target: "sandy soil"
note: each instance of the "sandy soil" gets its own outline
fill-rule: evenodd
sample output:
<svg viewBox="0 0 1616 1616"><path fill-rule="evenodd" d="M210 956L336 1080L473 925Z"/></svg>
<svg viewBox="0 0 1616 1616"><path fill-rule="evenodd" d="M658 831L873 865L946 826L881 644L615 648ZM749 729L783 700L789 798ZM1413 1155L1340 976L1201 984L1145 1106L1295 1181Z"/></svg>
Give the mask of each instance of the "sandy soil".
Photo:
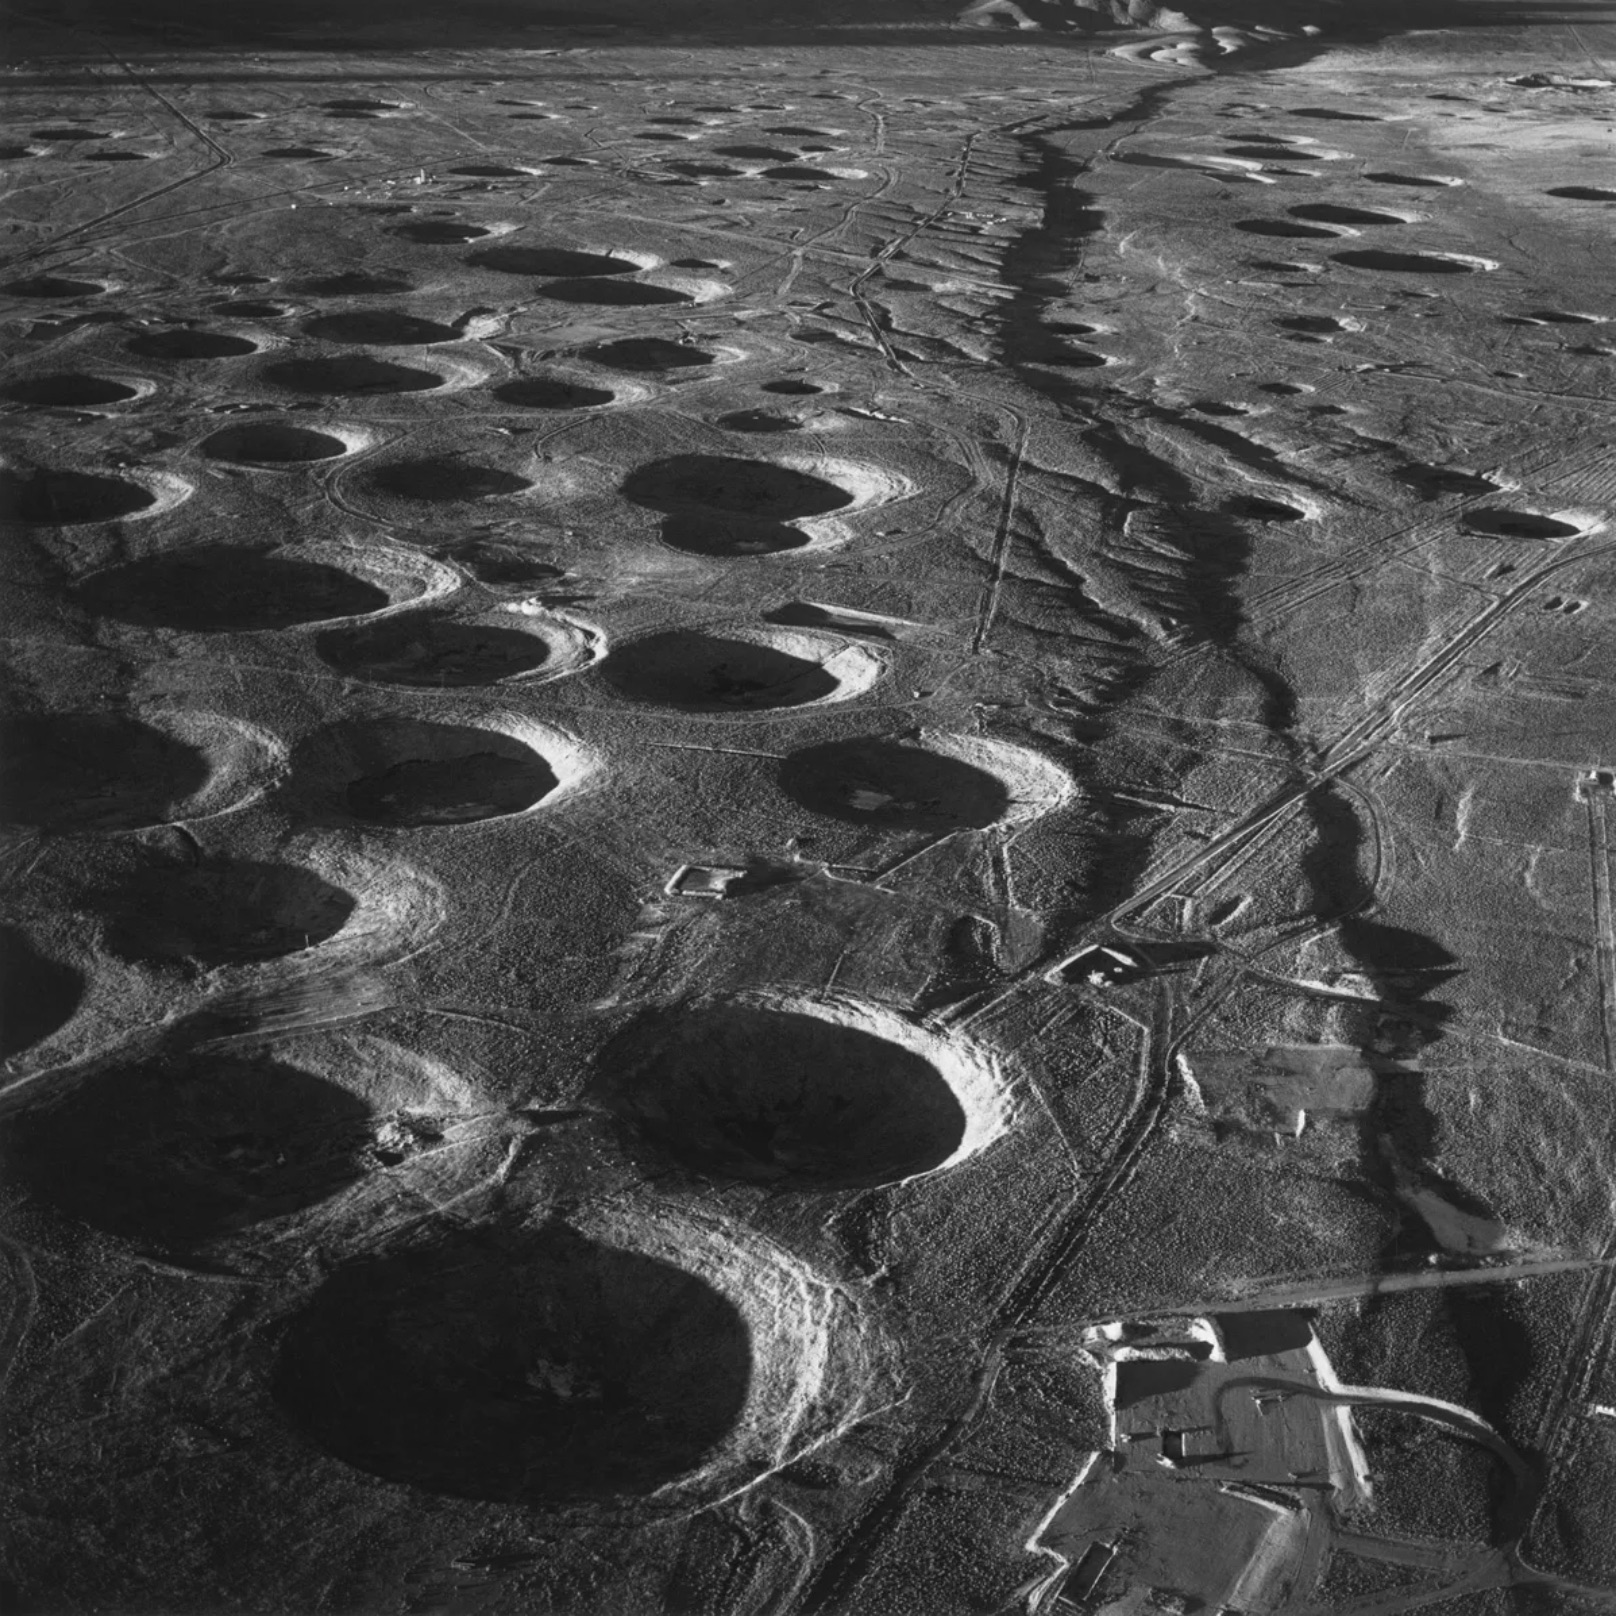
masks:
<svg viewBox="0 0 1616 1616"><path fill-rule="evenodd" d="M1616 19L1599 5L1178 8L1008 0L805 5L282 5L245 15L95 1L11 18L4 233L6 626L2 1369L10 1375L3 1604L20 1612L675 1616L1609 1611L1616 1608L1616 939L1611 705Z"/></svg>

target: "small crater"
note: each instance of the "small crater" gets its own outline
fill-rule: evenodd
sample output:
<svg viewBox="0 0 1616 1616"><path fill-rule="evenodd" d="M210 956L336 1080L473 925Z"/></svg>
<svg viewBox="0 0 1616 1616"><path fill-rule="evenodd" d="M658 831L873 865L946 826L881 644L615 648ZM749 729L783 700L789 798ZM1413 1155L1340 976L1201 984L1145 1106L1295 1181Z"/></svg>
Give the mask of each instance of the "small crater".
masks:
<svg viewBox="0 0 1616 1616"><path fill-rule="evenodd" d="M391 604L389 595L376 585L332 565L298 558L294 551L249 550L228 545L206 545L145 558L93 574L74 589L76 604L90 612L139 625L200 633L264 631L378 611Z"/></svg>
<svg viewBox="0 0 1616 1616"><path fill-rule="evenodd" d="M312 735L293 755L294 779L319 802L342 817L391 828L467 824L520 813L540 803L557 789L561 779L544 756L517 738L500 730L399 719L377 719L340 724Z"/></svg>
<svg viewBox="0 0 1616 1616"><path fill-rule="evenodd" d="M122 830L167 823L174 810L207 786L212 771L202 750L136 719L113 714L65 713L0 720L1 753L7 760L2 812L7 821L56 832Z"/></svg>
<svg viewBox="0 0 1616 1616"><path fill-rule="evenodd" d="M423 220L392 227L388 233L416 243L428 245L459 245L488 236L491 232L488 228L463 221L435 220Z"/></svg>
<svg viewBox="0 0 1616 1616"><path fill-rule="evenodd" d="M585 347L579 350L580 358L609 369L629 371L653 371L711 366L717 356L692 344L660 338L647 337L619 339Z"/></svg>
<svg viewBox="0 0 1616 1616"><path fill-rule="evenodd" d="M190 962L208 968L252 963L293 955L328 940L342 928L357 905L354 896L308 869L294 865L243 860L209 859L190 866L156 866L144 869L99 899L97 906L105 918L105 942L112 953L129 961Z"/></svg>
<svg viewBox="0 0 1616 1616"><path fill-rule="evenodd" d="M540 295L548 299L574 304L616 307L690 304L696 300L688 293L651 283L600 278L577 278L551 281L540 288Z"/></svg>
<svg viewBox="0 0 1616 1616"><path fill-rule="evenodd" d="M422 346L459 341L463 334L454 327L437 322L385 310L362 310L318 316L306 322L302 329L310 336L333 342L383 346Z"/></svg>
<svg viewBox="0 0 1616 1616"><path fill-rule="evenodd" d="M712 1002L644 1017L603 1050L589 1094L650 1146L702 1176L812 1192L870 1188L934 1171L956 1158L967 1141L968 1112L933 1050L912 1046L852 1020L841 1005L749 1003L743 1000Z"/></svg>
<svg viewBox="0 0 1616 1616"><path fill-rule="evenodd" d="M248 338L223 333L183 329L173 329L139 334L125 344L125 351L144 358L172 361L213 360L246 356L258 351L259 345Z"/></svg>
<svg viewBox="0 0 1616 1616"><path fill-rule="evenodd" d="M752 1335L741 1310L704 1280L661 1259L596 1241L556 1222L537 1229L494 1225L431 1235L393 1252L351 1263L329 1278L287 1332L271 1386L274 1399L311 1442L358 1470L435 1494L517 1505L648 1495L699 1468L739 1422L752 1385Z"/></svg>
<svg viewBox="0 0 1616 1616"><path fill-rule="evenodd" d="M1575 525L1541 514L1503 509L1488 509L1467 512L1462 519L1464 528L1470 533L1505 538L1539 540L1576 538L1581 529Z"/></svg>
<svg viewBox="0 0 1616 1616"><path fill-rule="evenodd" d="M399 461L370 470L363 480L375 492L400 499L436 503L447 503L491 498L518 493L533 486L529 479L492 467L449 456Z"/></svg>
<svg viewBox="0 0 1616 1616"><path fill-rule="evenodd" d="M1456 178L1444 176L1407 174L1389 171L1367 172L1363 177L1370 182L1416 188L1434 188L1458 186L1464 182Z"/></svg>
<svg viewBox="0 0 1616 1616"><path fill-rule="evenodd" d="M802 430L805 423L797 417L780 413L756 409L731 412L718 418L716 424L730 431L763 434L787 433Z"/></svg>
<svg viewBox="0 0 1616 1616"><path fill-rule="evenodd" d="M225 300L209 306L211 311L225 316L247 320L283 318L292 312L290 305L267 301Z"/></svg>
<svg viewBox="0 0 1616 1616"><path fill-rule="evenodd" d="M211 121L228 123L233 122L241 123L263 121L267 117L265 113L231 109L208 110L204 115Z"/></svg>
<svg viewBox="0 0 1616 1616"><path fill-rule="evenodd" d="M323 358L286 360L267 366L263 373L265 380L290 391L323 396L365 396L427 391L444 386L444 377L435 372L401 365L361 353Z"/></svg>
<svg viewBox="0 0 1616 1616"><path fill-rule="evenodd" d="M140 484L117 478L72 471L40 471L25 473L0 470L0 515L17 522L42 526L70 526L114 521L149 509L157 503L157 495Z"/></svg>
<svg viewBox="0 0 1616 1616"><path fill-rule="evenodd" d="M0 926L0 1059L8 1059L49 1038L73 1017L82 999L86 979L79 970L37 952L23 932L11 926Z"/></svg>
<svg viewBox="0 0 1616 1616"><path fill-rule="evenodd" d="M794 707L825 700L837 694L843 682L824 662L758 638L727 638L691 630L673 630L644 637L616 648L603 665L602 676L617 693L633 701L695 713L750 711Z"/></svg>
<svg viewBox="0 0 1616 1616"><path fill-rule="evenodd" d="M1599 202L1616 202L1616 189L1586 186L1563 186L1549 189L1546 194L1564 199Z"/></svg>
<svg viewBox="0 0 1616 1616"><path fill-rule="evenodd" d="M1307 513L1303 510L1283 502L1251 496L1241 496L1225 503L1223 510L1229 515L1246 520L1268 523L1284 523L1305 520Z"/></svg>
<svg viewBox="0 0 1616 1616"><path fill-rule="evenodd" d="M345 675L381 683L426 688L473 687L515 679L544 667L550 659L550 646L540 636L518 629L457 622L423 615L412 615L320 634L314 643L321 660Z"/></svg>
<svg viewBox="0 0 1616 1616"><path fill-rule="evenodd" d="M1381 250L1356 250L1331 255L1334 260L1352 267L1381 272L1409 274L1469 274L1497 267L1487 260L1466 255L1423 253L1403 253Z"/></svg>
<svg viewBox="0 0 1616 1616"><path fill-rule="evenodd" d="M826 479L767 461L704 455L681 455L654 461L633 470L621 485L624 496L636 504L675 514L698 510L743 516L756 520L779 522L817 516L851 505L854 495Z"/></svg>
<svg viewBox="0 0 1616 1616"><path fill-rule="evenodd" d="M1305 203L1287 209L1292 216L1300 219L1352 226L1381 226L1405 224L1409 222L1400 216L1369 209L1330 203Z"/></svg>
<svg viewBox="0 0 1616 1616"><path fill-rule="evenodd" d="M288 289L301 295L318 296L334 296L385 295L404 293L414 289L413 282L398 275L376 275L357 271L303 280L292 284Z"/></svg>
<svg viewBox="0 0 1616 1616"><path fill-rule="evenodd" d="M13 1126L6 1151L14 1171L33 1192L70 1216L114 1236L166 1247L193 1248L253 1225L319 1204L364 1175L374 1126L371 1109L359 1096L268 1053L211 1053L101 1071L76 1087L66 1098L22 1115Z"/></svg>
<svg viewBox="0 0 1616 1616"><path fill-rule="evenodd" d="M510 245L496 247L474 254L467 261L474 266L512 274L542 277L562 277L581 279L637 273L643 266L636 262L616 256L565 249Z"/></svg>
<svg viewBox="0 0 1616 1616"><path fill-rule="evenodd" d="M790 396L806 396L819 394L825 391L823 386L806 380L794 378L787 378L761 384L761 390L771 393Z"/></svg>
<svg viewBox="0 0 1616 1616"><path fill-rule="evenodd" d="M276 424L252 424L226 428L207 437L198 447L206 458L233 463L271 465L306 464L339 458L349 452L349 445L341 438L313 430Z"/></svg>
<svg viewBox="0 0 1616 1616"><path fill-rule="evenodd" d="M1104 354L1081 348L1068 348L1034 356L1031 362L1051 367L1081 369L1104 367L1111 362Z"/></svg>
<svg viewBox="0 0 1616 1616"><path fill-rule="evenodd" d="M860 826L942 833L956 830L985 828L1003 818L1012 802L1004 780L965 761L919 745L872 737L824 743L794 752L783 761L779 775L782 790L801 807Z"/></svg>
<svg viewBox="0 0 1616 1616"><path fill-rule="evenodd" d="M49 275L40 275L6 283L0 290L12 296L34 299L63 299L100 295L108 289L104 282Z"/></svg>
<svg viewBox="0 0 1616 1616"><path fill-rule="evenodd" d="M493 396L504 402L527 408L562 411L598 407L611 403L616 395L608 389L547 377L525 377L504 383L493 389Z"/></svg>
<svg viewBox="0 0 1616 1616"><path fill-rule="evenodd" d="M1328 239L1339 239L1339 231L1308 225L1293 220L1277 219L1251 219L1236 221L1232 227L1246 233L1270 237Z"/></svg>
<svg viewBox="0 0 1616 1616"><path fill-rule="evenodd" d="M84 408L125 402L138 396L136 388L109 378L83 373L59 373L18 380L0 389L0 395L14 402L39 407Z"/></svg>

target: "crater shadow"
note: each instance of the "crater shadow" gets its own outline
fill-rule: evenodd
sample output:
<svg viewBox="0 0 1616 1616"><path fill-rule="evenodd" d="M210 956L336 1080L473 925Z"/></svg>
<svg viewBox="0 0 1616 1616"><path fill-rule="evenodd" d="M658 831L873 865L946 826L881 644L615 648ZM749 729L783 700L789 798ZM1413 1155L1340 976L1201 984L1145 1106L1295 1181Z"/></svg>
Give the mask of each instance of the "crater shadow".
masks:
<svg viewBox="0 0 1616 1616"><path fill-rule="evenodd" d="M660 1259L607 1246L558 1224L537 1230L490 1227L463 1230L345 1266L329 1278L286 1332L272 1380L272 1396L294 1426L317 1447L356 1469L433 1493L485 1501L531 1505L648 1494L699 1468L735 1427L747 1403L752 1377L751 1333L737 1307L703 1280Z"/></svg>
<svg viewBox="0 0 1616 1616"><path fill-rule="evenodd" d="M385 590L338 567L278 552L250 551L227 545L210 545L145 558L91 576L73 590L76 603L90 612L145 626L204 633L276 630L304 623L372 613L391 604Z"/></svg>
<svg viewBox="0 0 1616 1616"><path fill-rule="evenodd" d="M783 792L802 808L859 826L941 833L962 829L982 829L999 821L1012 801L1004 780L959 759L917 745L878 737L861 737L824 743L794 751L780 765L779 782Z"/></svg>
<svg viewBox="0 0 1616 1616"><path fill-rule="evenodd" d="M325 1079L261 1052L210 1053L100 1071L61 1100L22 1114L6 1129L5 1154L12 1170L33 1195L92 1227L133 1242L183 1248L204 1245L236 1231L319 1204L365 1175L373 1114L362 1099Z"/></svg>
<svg viewBox="0 0 1616 1616"><path fill-rule="evenodd" d="M967 1119L959 1098L938 1068L918 1053L864 1029L803 1012L733 1003L659 1016L626 1030L602 1053L594 1093L630 1130L681 1165L706 1176L820 1191L873 1188L935 1169L951 1158L965 1139Z"/></svg>

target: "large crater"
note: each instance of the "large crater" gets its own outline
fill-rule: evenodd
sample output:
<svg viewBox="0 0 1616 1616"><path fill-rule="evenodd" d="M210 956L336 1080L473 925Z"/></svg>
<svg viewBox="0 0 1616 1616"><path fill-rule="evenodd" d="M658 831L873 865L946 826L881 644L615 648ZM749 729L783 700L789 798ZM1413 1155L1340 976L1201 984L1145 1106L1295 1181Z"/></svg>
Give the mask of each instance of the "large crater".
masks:
<svg viewBox="0 0 1616 1616"><path fill-rule="evenodd" d="M866 1189L934 1171L982 1145L1003 1127L998 1088L987 1062L968 1046L945 1043L887 1012L838 1000L757 998L709 1001L647 1016L618 1036L602 1053L588 1094L655 1150L701 1175L813 1191Z"/></svg>
<svg viewBox="0 0 1616 1616"><path fill-rule="evenodd" d="M536 1228L487 1227L438 1232L412 1246L352 1263L328 1280L285 1335L272 1386L274 1398L294 1426L319 1448L360 1470L434 1493L486 1501L531 1505L649 1494L698 1470L731 1435L747 1405L753 1377L752 1334L739 1307L697 1275L659 1257L615 1246L558 1223Z"/></svg>

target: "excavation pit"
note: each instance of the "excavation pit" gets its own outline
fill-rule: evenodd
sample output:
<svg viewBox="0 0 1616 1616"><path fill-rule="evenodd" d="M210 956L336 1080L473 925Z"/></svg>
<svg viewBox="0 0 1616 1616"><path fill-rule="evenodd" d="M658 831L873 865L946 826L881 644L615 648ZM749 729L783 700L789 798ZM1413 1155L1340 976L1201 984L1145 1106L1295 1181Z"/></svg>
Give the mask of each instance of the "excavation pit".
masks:
<svg viewBox="0 0 1616 1616"><path fill-rule="evenodd" d="M243 860L209 859L195 865L156 867L139 871L101 899L97 906L106 918L105 939L110 952L128 961L166 963L190 962L206 968L255 963L296 954L328 940L344 926L357 905L354 896L309 869L295 865Z"/></svg>
<svg viewBox="0 0 1616 1616"><path fill-rule="evenodd" d="M202 633L263 631L373 612L392 604L388 593L377 585L331 564L298 558L293 553L256 551L224 545L213 545L156 555L93 575L75 589L76 602L86 610L143 626Z"/></svg>
<svg viewBox="0 0 1616 1616"><path fill-rule="evenodd" d="M938 833L987 827L1004 818L1012 803L1005 780L969 762L918 745L882 738L858 738L820 744L793 752L781 764L779 781L786 794L802 808L859 826Z"/></svg>
<svg viewBox="0 0 1616 1616"><path fill-rule="evenodd" d="M649 1255L606 1244L557 1223L539 1229L487 1227L440 1233L402 1250L352 1263L329 1278L285 1336L271 1389L276 1402L308 1440L348 1465L394 1482L449 1496L529 1506L647 1495L696 1471L731 1434L746 1407L752 1380L751 1331L737 1306L696 1275Z"/></svg>
<svg viewBox="0 0 1616 1616"><path fill-rule="evenodd" d="M519 493L532 486L529 479L492 467L445 456L403 461L370 470L363 480L371 491L398 499L430 503L448 503L486 499Z"/></svg>
<svg viewBox="0 0 1616 1616"><path fill-rule="evenodd" d="M645 1017L621 1034L601 1053L588 1095L611 1112L640 1143L703 1176L808 1191L844 1191L878 1187L939 1169L959 1156L972 1130L965 1102L986 1092L978 1075L958 1092L953 1083L969 1068L950 1060L941 1042L918 1037L896 1017L862 1016L841 1002L715 1000Z"/></svg>
<svg viewBox="0 0 1616 1616"><path fill-rule="evenodd" d="M426 688L472 687L494 684L538 671L551 660L551 648L542 637L522 630L409 615L353 628L324 632L315 639L317 654L330 666L347 676L380 683Z"/></svg>
<svg viewBox="0 0 1616 1616"><path fill-rule="evenodd" d="M37 526L69 526L109 522L152 509L158 502L158 495L141 484L118 478L71 471L41 471L22 473L0 470L0 514L10 520Z"/></svg>
<svg viewBox="0 0 1616 1616"><path fill-rule="evenodd" d="M491 248L473 255L467 261L475 267L491 269L504 273L538 277L559 277L583 279L636 273L643 267L640 263L612 255L564 249L508 245Z"/></svg>
<svg viewBox="0 0 1616 1616"><path fill-rule="evenodd" d="M122 830L167 823L178 807L203 790L212 776L209 761L198 747L130 717L96 713L69 713L10 718L0 723L0 754L8 760L1 804L5 820L55 832Z"/></svg>
<svg viewBox="0 0 1616 1616"><path fill-rule="evenodd" d="M321 358L285 360L266 367L263 373L265 380L286 390L320 396L369 396L427 391L443 387L446 378L436 372L405 366L367 355L357 354Z"/></svg>
<svg viewBox="0 0 1616 1616"><path fill-rule="evenodd" d="M102 1071L73 1090L65 1099L22 1115L8 1132L7 1155L20 1182L67 1215L122 1239L169 1248L195 1248L256 1224L319 1204L365 1175L373 1132L372 1110L362 1098L321 1077L264 1053L211 1053Z"/></svg>
<svg viewBox="0 0 1616 1616"><path fill-rule="evenodd" d="M504 383L493 389L493 396L503 402L526 408L563 411L598 407L612 402L616 394L609 390L580 383L545 377L527 377Z"/></svg>
<svg viewBox="0 0 1616 1616"><path fill-rule="evenodd" d="M770 462L709 455L681 455L654 461L633 470L621 485L624 496L638 505L674 514L696 511L713 512L778 523L817 516L848 507L855 497L848 490L815 475Z"/></svg>
<svg viewBox="0 0 1616 1616"><path fill-rule="evenodd" d="M232 463L255 465L293 465L315 463L339 458L349 452L349 444L342 438L308 429L272 424L254 424L227 428L212 434L200 444L200 452L209 459Z"/></svg>
<svg viewBox="0 0 1616 1616"><path fill-rule="evenodd" d="M376 346L426 346L462 340L462 333L454 327L438 322L385 310L365 310L318 316L306 322L303 327L306 334L327 341Z"/></svg>

